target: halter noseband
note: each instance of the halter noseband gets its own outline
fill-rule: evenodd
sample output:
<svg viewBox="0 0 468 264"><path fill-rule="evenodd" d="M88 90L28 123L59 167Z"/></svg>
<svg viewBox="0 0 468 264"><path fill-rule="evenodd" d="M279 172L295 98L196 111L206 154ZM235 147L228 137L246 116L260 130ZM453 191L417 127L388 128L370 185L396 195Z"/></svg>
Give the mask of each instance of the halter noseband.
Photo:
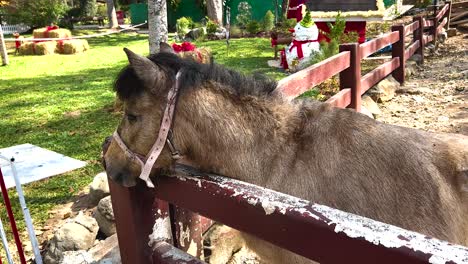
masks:
<svg viewBox="0 0 468 264"><path fill-rule="evenodd" d="M179 86L180 71L176 74L176 79L174 84L169 91L167 98L167 104L165 109L157 139L148 153L146 157L142 155L135 153L128 148L121 138L117 130L113 134L113 138L121 149L122 149L129 160L137 162L142 169L139 178L145 181L148 187L154 188L154 185L150 179L149 176L154 165L161 153L166 143L171 151L172 159L177 160L181 158L179 151L175 147L172 141L172 129L171 129Z"/></svg>

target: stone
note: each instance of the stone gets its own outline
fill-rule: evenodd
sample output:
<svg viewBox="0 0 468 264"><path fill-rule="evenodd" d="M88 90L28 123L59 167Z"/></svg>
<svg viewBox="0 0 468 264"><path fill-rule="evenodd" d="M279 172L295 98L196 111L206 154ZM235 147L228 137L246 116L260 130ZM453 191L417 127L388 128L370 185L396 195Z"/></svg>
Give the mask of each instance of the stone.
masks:
<svg viewBox="0 0 468 264"><path fill-rule="evenodd" d="M80 212L75 218L67 220L55 233L53 237L49 242L49 246L44 258L44 262L53 264L58 263L64 259L64 252L68 251L87 250L94 244L99 227L95 219Z"/></svg>
<svg viewBox="0 0 468 264"><path fill-rule="evenodd" d="M416 95L415 95L412 97L415 102L419 103L423 103L425 100L422 96Z"/></svg>
<svg viewBox="0 0 468 264"><path fill-rule="evenodd" d="M195 40L206 34L206 32L205 28L196 28L191 30L185 35L186 40L187 39L190 39Z"/></svg>
<svg viewBox="0 0 468 264"><path fill-rule="evenodd" d="M89 188L89 191L88 198L91 205L97 205L100 200L105 197L111 194L109 188L107 175L105 172L101 172L95 176Z"/></svg>
<svg viewBox="0 0 468 264"><path fill-rule="evenodd" d="M379 102L383 102L390 101L395 95L396 89L397 91L400 87L400 86L399 82L395 80L392 76L388 76L388 77L384 79L377 84L371 88L366 92L366 95L370 96L374 101Z"/></svg>
<svg viewBox="0 0 468 264"><path fill-rule="evenodd" d="M63 252L63 259L58 263L63 264L78 264L89 263L93 263L92 255L84 250L80 250L78 251L69 251Z"/></svg>
<svg viewBox="0 0 468 264"><path fill-rule="evenodd" d="M279 64L281 64L279 60L268 60L267 63L269 67L277 68L281 68L283 67Z"/></svg>
<svg viewBox="0 0 468 264"><path fill-rule="evenodd" d="M100 264L111 263L121 263L120 254L118 243L117 235L115 234L111 236L100 242L95 246L88 251L91 254L94 261Z"/></svg>
<svg viewBox="0 0 468 264"><path fill-rule="evenodd" d="M245 245L244 239L239 231L224 225L219 224L215 224L211 226L204 236L204 240L203 244L207 250L205 257L210 259L210 263L230 263L229 261L234 254L242 249Z"/></svg>
<svg viewBox="0 0 468 264"><path fill-rule="evenodd" d="M449 121L449 117L445 116L439 116L438 119L439 122L448 122Z"/></svg>
<svg viewBox="0 0 468 264"><path fill-rule="evenodd" d="M366 96L366 95L362 97L362 106L370 112L374 118L378 118L382 113L377 103L369 96Z"/></svg>
<svg viewBox="0 0 468 264"><path fill-rule="evenodd" d="M416 61L412 61L408 60L406 63L405 70L405 76L409 77L417 73L417 63Z"/></svg>
<svg viewBox="0 0 468 264"><path fill-rule="evenodd" d="M115 220L110 196L107 196L100 201L97 207L94 211L93 215L97 222L99 226L99 230L103 233L108 237L116 233Z"/></svg>
<svg viewBox="0 0 468 264"><path fill-rule="evenodd" d="M405 87L400 89L399 88L396 92L396 93L405 94L416 95L425 94L429 94L433 93L433 90L429 89L431 88L423 87L413 87L411 88Z"/></svg>
<svg viewBox="0 0 468 264"><path fill-rule="evenodd" d="M414 55L410 57L410 58L406 63L410 62L408 61L413 61L419 64L422 62L422 56L419 54L414 54Z"/></svg>
<svg viewBox="0 0 468 264"><path fill-rule="evenodd" d="M449 28L446 32L448 37L451 38L449 37L453 37L457 35L458 33L457 29L455 28Z"/></svg>

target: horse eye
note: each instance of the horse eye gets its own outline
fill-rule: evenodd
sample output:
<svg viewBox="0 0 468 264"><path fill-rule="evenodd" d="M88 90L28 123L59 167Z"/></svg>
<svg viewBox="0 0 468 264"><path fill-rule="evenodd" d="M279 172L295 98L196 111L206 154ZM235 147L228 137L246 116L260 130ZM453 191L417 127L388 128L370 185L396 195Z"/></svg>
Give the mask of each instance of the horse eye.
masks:
<svg viewBox="0 0 468 264"><path fill-rule="evenodd" d="M130 114L126 114L126 117L129 122L133 122L137 121L137 116L135 115Z"/></svg>

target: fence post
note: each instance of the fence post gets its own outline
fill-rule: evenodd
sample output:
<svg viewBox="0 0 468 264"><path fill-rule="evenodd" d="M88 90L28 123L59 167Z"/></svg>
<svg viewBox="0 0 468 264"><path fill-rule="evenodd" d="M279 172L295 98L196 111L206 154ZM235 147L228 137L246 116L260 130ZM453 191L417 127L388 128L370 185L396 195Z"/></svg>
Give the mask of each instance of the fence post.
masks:
<svg viewBox="0 0 468 264"><path fill-rule="evenodd" d="M405 53L405 42L404 29L404 25L400 24L398 25L392 26L392 31L398 31L399 33L399 40L395 43L392 46L392 58L399 57L399 67L392 72L392 76L402 85L405 81L405 60L406 62Z"/></svg>
<svg viewBox="0 0 468 264"><path fill-rule="evenodd" d="M435 16L433 19L434 23L433 28L432 27L431 31L434 37L433 42L433 43L435 47L434 49L437 50L438 36L437 28L439 25L439 21Z"/></svg>
<svg viewBox="0 0 468 264"><path fill-rule="evenodd" d="M7 51L3 33L2 27L0 24L0 55L2 59L2 65L8 65L9 63Z"/></svg>
<svg viewBox="0 0 468 264"><path fill-rule="evenodd" d="M416 16L418 17L413 17L413 21L418 21L420 26L418 29L413 32L413 42L419 40L420 44L420 46L415 52L415 54L417 54L421 56L420 64L424 64L424 20L422 16Z"/></svg>
<svg viewBox="0 0 468 264"><path fill-rule="evenodd" d="M175 208L174 213L174 220L173 227L175 231L175 243L178 248L200 259L204 259L203 244L203 238L202 217L198 214L191 211L174 205Z"/></svg>
<svg viewBox="0 0 468 264"><path fill-rule="evenodd" d="M149 245L149 235L152 234L156 219L167 219L167 225L163 224L159 226L170 228L169 206L166 202L156 199L154 189L150 189L141 181L135 187L127 188L119 185L108 179L113 209L115 217L116 227L121 259L123 264L140 263L152 263L152 250ZM172 239L169 239L164 242L172 243ZM172 234L169 229L166 233Z"/></svg>
<svg viewBox="0 0 468 264"><path fill-rule="evenodd" d="M346 44L342 44L338 47L340 52L345 51L350 51L350 67L340 73L340 89L351 88L351 103L347 108L352 108L359 112L361 111L361 62L359 44L357 43L350 43Z"/></svg>
<svg viewBox="0 0 468 264"><path fill-rule="evenodd" d="M445 1L448 5L449 3L449 7L447 11L447 12L444 17L447 17L447 24L446 22L445 29L448 30L449 28L449 27L451 16L452 1L450 0L449 1Z"/></svg>

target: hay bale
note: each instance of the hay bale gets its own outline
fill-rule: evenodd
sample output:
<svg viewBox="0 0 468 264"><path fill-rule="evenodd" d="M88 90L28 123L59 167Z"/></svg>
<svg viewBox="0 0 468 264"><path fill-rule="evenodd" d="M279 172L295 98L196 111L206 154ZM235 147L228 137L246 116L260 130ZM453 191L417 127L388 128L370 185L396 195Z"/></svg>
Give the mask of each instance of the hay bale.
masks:
<svg viewBox="0 0 468 264"><path fill-rule="evenodd" d="M212 55L211 54L211 50L208 48L203 47L201 48L197 48L193 51L188 51L176 53L181 57L184 58L190 58L198 62L206 64L210 63Z"/></svg>
<svg viewBox="0 0 468 264"><path fill-rule="evenodd" d="M40 29L35 29L33 32L33 37L36 38L67 38L72 36L71 31L67 29L56 29L48 31L47 32L47 28L38 28Z"/></svg>
<svg viewBox="0 0 468 264"><path fill-rule="evenodd" d="M46 28L41 28L33 30L33 37L36 38L44 38L44 34L46 30Z"/></svg>
<svg viewBox="0 0 468 264"><path fill-rule="evenodd" d="M64 54L73 54L83 52L89 49L89 47L88 42L84 39L74 39L70 40L66 40L57 44L57 49L59 53Z"/></svg>
<svg viewBox="0 0 468 264"><path fill-rule="evenodd" d="M31 42L25 42L27 43L23 43L19 48L19 54L22 55L34 55L35 46L34 48L35 43Z"/></svg>
<svg viewBox="0 0 468 264"><path fill-rule="evenodd" d="M67 29L56 29L48 32L48 38L68 38L72 36L71 31Z"/></svg>
<svg viewBox="0 0 468 264"><path fill-rule="evenodd" d="M38 55L47 55L54 54L56 49L57 43L56 41L44 41L46 42L42 42L36 43L35 48L35 54Z"/></svg>

